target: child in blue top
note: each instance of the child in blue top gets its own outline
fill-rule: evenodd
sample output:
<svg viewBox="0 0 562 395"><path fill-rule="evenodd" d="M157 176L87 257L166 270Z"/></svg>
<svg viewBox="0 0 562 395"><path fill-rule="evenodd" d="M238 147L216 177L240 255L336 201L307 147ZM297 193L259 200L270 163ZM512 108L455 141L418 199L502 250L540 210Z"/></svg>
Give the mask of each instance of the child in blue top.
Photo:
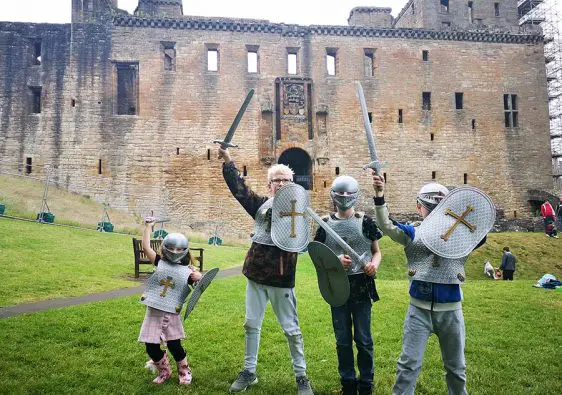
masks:
<svg viewBox="0 0 562 395"><path fill-rule="evenodd" d="M425 348L430 335L434 332L438 337L445 370L449 395L466 394L466 366L464 353L465 343L465 327L461 301L463 296L459 285L465 281L464 264L468 256L458 259L447 259L435 255L424 246L413 225L398 223L390 220L387 206L384 197L384 178L373 174L373 185L375 189L375 205L377 226L393 240L403 245L408 262L408 275L410 279L410 305L405 317L402 350L397 365L397 374L392 393L396 395L414 394L417 378L421 369ZM449 191L443 186L437 183L431 183L423 186L417 194L417 209L424 220ZM478 246L486 242L484 238Z"/></svg>

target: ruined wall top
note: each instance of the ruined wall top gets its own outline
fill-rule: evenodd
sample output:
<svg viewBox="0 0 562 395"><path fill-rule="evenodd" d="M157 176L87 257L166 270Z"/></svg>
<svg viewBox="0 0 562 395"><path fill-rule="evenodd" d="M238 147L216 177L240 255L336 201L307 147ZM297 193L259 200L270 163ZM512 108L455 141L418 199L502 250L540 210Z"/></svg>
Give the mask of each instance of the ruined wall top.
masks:
<svg viewBox="0 0 562 395"><path fill-rule="evenodd" d="M393 18L391 14L392 8L372 7L356 7L352 9L348 18L348 25L353 26L360 26L382 28L391 27L392 25Z"/></svg>
<svg viewBox="0 0 562 395"><path fill-rule="evenodd" d="M137 8L135 10L135 15L143 17L155 17L174 18L183 16L183 0L139 0Z"/></svg>

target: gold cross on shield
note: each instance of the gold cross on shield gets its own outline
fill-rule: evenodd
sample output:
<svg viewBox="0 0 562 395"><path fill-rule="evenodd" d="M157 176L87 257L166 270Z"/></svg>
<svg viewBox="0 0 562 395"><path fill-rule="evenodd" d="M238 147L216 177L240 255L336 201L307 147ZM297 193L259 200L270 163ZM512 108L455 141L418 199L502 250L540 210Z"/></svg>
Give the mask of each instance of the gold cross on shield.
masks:
<svg viewBox="0 0 562 395"><path fill-rule="evenodd" d="M452 211L450 208L445 211L445 215L449 215L456 219L455 223L453 224L445 234L441 235L441 238L446 242L450 236L457 226L461 223L467 227L472 234L476 230L476 226L468 222L465 218L468 214L474 210L473 205L468 205L467 208L460 216Z"/></svg>
<svg viewBox="0 0 562 395"><path fill-rule="evenodd" d="M175 288L175 282L174 282L172 277L170 276L168 276L166 280L160 280L159 284L162 285L164 285L164 288L161 294L160 295L161 297L165 297L167 292L168 288Z"/></svg>
<svg viewBox="0 0 562 395"><path fill-rule="evenodd" d="M291 216L291 232L290 236L291 238L295 238L296 237L295 228L295 218L298 216L303 216L306 214L303 212L297 212L295 209L296 204L297 200L291 200L292 207L291 212L281 212L280 215L282 217Z"/></svg>

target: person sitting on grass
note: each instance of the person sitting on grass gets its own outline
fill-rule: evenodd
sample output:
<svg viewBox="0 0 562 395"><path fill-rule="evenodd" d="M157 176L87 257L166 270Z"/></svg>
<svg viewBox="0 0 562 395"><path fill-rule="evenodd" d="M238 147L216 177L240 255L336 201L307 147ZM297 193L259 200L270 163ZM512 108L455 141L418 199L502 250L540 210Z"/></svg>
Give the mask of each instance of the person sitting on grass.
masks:
<svg viewBox="0 0 562 395"><path fill-rule="evenodd" d="M161 349L161 344L166 345L176 362L180 384L190 384L192 380L192 373L187 360L185 351L181 344L181 340L185 338L185 334L182 321L179 315L186 298L190 291L188 285L200 280L202 276L193 265L194 261L189 251L187 238L179 233L170 233L163 240L158 254L150 247L150 234L155 221L154 217L147 217L145 221L142 244L143 250L146 255L157 268L148 280L145 292L141 297L141 302L147 306L138 341L145 343L146 350L151 360L147 362L146 367L151 368L155 367L159 374L152 382L156 384L162 384L171 377L171 369L166 351Z"/></svg>

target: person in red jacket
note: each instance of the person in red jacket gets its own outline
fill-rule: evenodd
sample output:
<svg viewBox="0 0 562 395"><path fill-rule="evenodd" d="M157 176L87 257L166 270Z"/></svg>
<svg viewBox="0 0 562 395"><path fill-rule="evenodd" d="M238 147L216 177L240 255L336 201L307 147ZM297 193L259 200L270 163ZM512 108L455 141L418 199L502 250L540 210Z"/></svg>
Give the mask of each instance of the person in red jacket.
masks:
<svg viewBox="0 0 562 395"><path fill-rule="evenodd" d="M550 202L547 199L541 206L541 215L544 221L545 230L545 234L550 237L558 238L556 230L554 225L555 223L555 213L553 208Z"/></svg>

